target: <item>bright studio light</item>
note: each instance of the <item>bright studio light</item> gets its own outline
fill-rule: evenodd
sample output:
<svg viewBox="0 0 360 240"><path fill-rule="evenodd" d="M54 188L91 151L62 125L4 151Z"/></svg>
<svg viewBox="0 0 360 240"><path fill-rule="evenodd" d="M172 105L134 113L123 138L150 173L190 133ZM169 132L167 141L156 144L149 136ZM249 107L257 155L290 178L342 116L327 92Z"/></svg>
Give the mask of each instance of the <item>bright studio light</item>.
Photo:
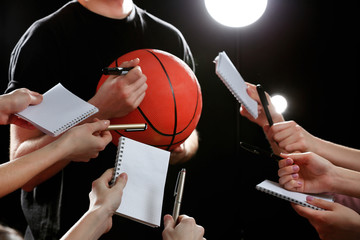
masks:
<svg viewBox="0 0 360 240"><path fill-rule="evenodd" d="M205 0L205 5L210 15L217 21L222 24L226 26L233 27L243 27L251 24L258 20L262 16L265 11L267 4L267 0Z"/></svg>
<svg viewBox="0 0 360 240"><path fill-rule="evenodd" d="M279 95L275 95L271 97L271 101L275 108L275 109L278 113L282 113L285 112L285 111L287 107L287 101L283 96Z"/></svg>

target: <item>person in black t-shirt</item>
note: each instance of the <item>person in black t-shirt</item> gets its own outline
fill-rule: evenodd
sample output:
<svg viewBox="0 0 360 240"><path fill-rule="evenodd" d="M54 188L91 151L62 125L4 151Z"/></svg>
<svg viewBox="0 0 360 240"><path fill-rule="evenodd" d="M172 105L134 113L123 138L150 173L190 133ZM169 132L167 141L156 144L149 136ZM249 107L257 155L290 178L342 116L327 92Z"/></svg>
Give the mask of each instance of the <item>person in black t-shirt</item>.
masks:
<svg viewBox="0 0 360 240"><path fill-rule="evenodd" d="M111 75L96 94L95 90L103 67L107 66L121 55L134 50L148 48L164 50L179 57L194 69L194 63L190 49L181 33L173 26L155 17L133 4L131 0L108 1L104 0L80 0L70 2L52 14L35 22L23 35L13 50L10 63L8 92L21 87L25 87L41 93L60 82L76 95L88 101L100 109L96 117L106 119L124 116L139 105L146 91L146 77L137 66L139 59L126 63L124 67L136 67L125 76L115 77ZM84 164L68 161L64 164L56 164L35 178L23 187L22 196L22 207L28 226L25 236L26 239L59 239L81 216L87 209L91 182L98 177L107 169L112 167L116 150L115 146L109 145L96 160ZM10 158L13 159L33 151L49 143L54 140L36 130L30 131L11 126L11 135ZM138 239L144 236L158 239L162 232L119 218L115 218L114 228L104 238ZM192 157L198 149L198 139L196 129L185 142L171 154L171 163L181 162ZM126 92L130 87L131 91Z"/></svg>

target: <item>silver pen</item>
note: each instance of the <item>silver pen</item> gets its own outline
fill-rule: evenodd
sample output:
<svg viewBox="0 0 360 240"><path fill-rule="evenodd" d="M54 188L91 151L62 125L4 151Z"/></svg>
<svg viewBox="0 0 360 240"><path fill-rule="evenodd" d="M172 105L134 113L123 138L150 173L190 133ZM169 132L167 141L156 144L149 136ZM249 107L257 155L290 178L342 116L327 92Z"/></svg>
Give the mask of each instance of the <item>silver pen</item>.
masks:
<svg viewBox="0 0 360 240"><path fill-rule="evenodd" d="M108 131L114 130L118 130L135 131L143 131L147 129L147 124L145 123L140 123L138 124L119 124L111 125L105 130L110 130Z"/></svg>
<svg viewBox="0 0 360 240"><path fill-rule="evenodd" d="M175 199L173 211L172 216L175 222L176 224L179 216L181 204L183 193L185 180L186 170L184 167L179 173L178 176L176 184L174 193Z"/></svg>

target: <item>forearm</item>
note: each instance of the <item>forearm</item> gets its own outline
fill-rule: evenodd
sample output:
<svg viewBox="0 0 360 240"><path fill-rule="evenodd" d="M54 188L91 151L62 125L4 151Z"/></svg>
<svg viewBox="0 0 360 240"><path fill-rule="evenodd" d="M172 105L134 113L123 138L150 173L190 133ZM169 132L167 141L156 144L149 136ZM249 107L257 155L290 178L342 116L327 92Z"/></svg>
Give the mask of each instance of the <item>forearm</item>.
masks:
<svg viewBox="0 0 360 240"><path fill-rule="evenodd" d="M99 238L103 234L109 230L109 223L111 227L111 216L104 212L105 210L100 207L92 210L89 209L78 221L60 240L83 239L94 240Z"/></svg>
<svg viewBox="0 0 360 240"><path fill-rule="evenodd" d="M60 159L66 157L67 152L63 150L58 146L58 142L53 142L45 147L24 156L13 160L13 161L0 165L0 181L2 185L0 189L0 197L1 197L14 191L17 189L22 187L35 176L51 166L55 163Z"/></svg>
<svg viewBox="0 0 360 240"><path fill-rule="evenodd" d="M52 143L58 139L40 133L36 135L32 138L29 137L28 139L19 137L16 137L22 134L15 130L20 127L15 126L11 126L11 132L10 155L10 161L14 161L14 160L35 152ZM21 187L26 191L30 191L39 184L52 177L67 165L71 161L67 160L59 161L55 163L44 169L36 175L33 175L31 179ZM35 163L46 156L54 154L50 152L46 155L39 155L39 159L35 159ZM57 150L65 152L64 148L58 146ZM20 130L24 132L28 134L29 130Z"/></svg>
<svg viewBox="0 0 360 240"><path fill-rule="evenodd" d="M356 171L340 167L335 167L330 181L329 181L331 186L329 191L333 192L358 198L360 198L360 173Z"/></svg>
<svg viewBox="0 0 360 240"><path fill-rule="evenodd" d="M317 138L316 140L316 144L313 144L313 148L309 151L311 151L325 158L334 164L334 165L350 169L357 171L360 171L360 150L355 149L336 144L334 143Z"/></svg>

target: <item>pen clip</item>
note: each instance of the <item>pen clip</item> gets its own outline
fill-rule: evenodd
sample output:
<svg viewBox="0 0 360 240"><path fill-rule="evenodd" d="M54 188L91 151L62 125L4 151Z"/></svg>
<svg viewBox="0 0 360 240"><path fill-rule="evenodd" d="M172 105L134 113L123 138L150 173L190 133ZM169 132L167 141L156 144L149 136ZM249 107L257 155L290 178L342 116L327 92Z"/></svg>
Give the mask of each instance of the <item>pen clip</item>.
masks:
<svg viewBox="0 0 360 240"><path fill-rule="evenodd" d="M174 195L175 197L178 193L178 188L179 182L181 171L179 171L178 174L175 187L174 191Z"/></svg>
<svg viewBox="0 0 360 240"><path fill-rule="evenodd" d="M186 171L184 167L182 170L178 172L177 180L176 183L174 191L174 196L178 195L179 187L180 175L181 177L182 172Z"/></svg>

